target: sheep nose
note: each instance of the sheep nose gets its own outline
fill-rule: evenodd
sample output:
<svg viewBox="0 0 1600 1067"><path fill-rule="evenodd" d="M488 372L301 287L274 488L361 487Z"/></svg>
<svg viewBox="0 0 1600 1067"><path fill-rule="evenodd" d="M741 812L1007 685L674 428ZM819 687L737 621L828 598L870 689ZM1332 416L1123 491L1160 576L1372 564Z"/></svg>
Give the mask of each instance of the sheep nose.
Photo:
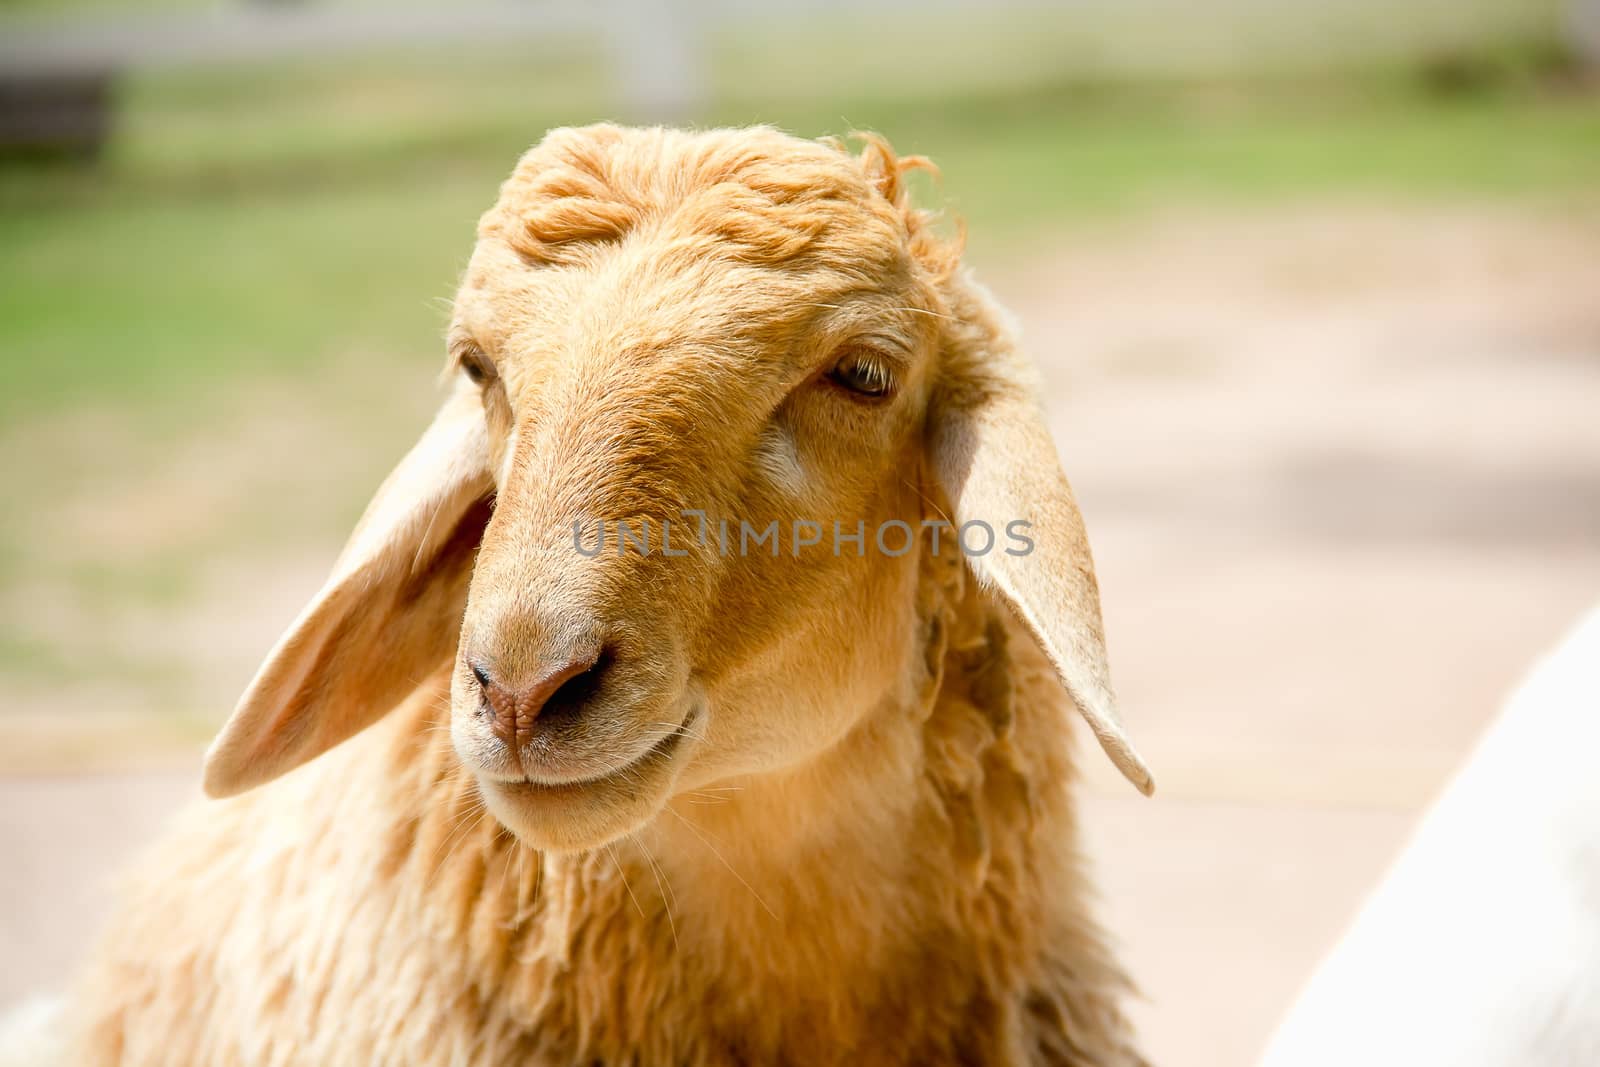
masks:
<svg viewBox="0 0 1600 1067"><path fill-rule="evenodd" d="M485 707L493 732L515 752L520 737L526 737L538 717L555 704L568 704L566 700L552 701L564 687L600 670L601 648L595 647L561 657L559 662L547 665L533 678L518 685L512 685L497 677L486 663L480 660L471 661L470 667L483 695Z"/></svg>

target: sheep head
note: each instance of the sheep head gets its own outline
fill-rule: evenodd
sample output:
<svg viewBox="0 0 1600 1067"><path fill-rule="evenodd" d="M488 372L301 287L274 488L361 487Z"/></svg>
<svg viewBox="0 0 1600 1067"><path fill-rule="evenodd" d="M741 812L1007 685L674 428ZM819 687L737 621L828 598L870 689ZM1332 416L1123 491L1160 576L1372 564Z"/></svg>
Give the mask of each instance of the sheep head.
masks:
<svg viewBox="0 0 1600 1067"><path fill-rule="evenodd" d="M555 131L525 155L481 223L448 334L451 393L433 426L380 490L325 587L273 651L207 758L207 790L226 795L275 777L365 727L451 659L451 740L498 818L533 846L593 847L645 825L675 793L725 778L795 767L840 740L873 709L908 700L918 655L917 572L927 551L956 552L1035 634L1108 754L1141 790L1152 782L1119 725L1110 693L1095 582L1082 524L1035 401L1031 373L986 294L959 269L958 250L907 203L903 161L875 138L860 153L763 129L693 133L601 127Z"/></svg>

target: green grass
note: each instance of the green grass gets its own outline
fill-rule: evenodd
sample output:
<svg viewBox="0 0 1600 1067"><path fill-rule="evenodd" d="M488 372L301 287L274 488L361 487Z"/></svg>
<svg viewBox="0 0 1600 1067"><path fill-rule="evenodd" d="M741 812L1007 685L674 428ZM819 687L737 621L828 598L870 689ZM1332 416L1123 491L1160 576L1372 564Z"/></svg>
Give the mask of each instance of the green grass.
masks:
<svg viewBox="0 0 1600 1067"><path fill-rule="evenodd" d="M946 187L978 224L1016 228L1037 214L1074 216L1194 203L1255 203L1267 199L1335 195L1409 198L1560 197L1600 190L1600 107L1592 100L1553 101L1527 98L1451 101L1403 98L1384 102L1288 103L1267 109L1229 103L1212 112L1110 110L1059 117L1019 113L990 121L966 151L950 153ZM910 141L939 141L941 135L923 135Z"/></svg>
<svg viewBox="0 0 1600 1067"><path fill-rule="evenodd" d="M435 346L443 315L435 302L448 296L456 271L469 250L474 221L487 196L481 181L436 177L368 188L353 186L252 196L154 197L134 205L112 198L0 217L0 314L8 357L0 367L0 413L12 415L105 397L135 403L157 391L214 387L266 370L292 374L352 350L389 351L412 355Z"/></svg>

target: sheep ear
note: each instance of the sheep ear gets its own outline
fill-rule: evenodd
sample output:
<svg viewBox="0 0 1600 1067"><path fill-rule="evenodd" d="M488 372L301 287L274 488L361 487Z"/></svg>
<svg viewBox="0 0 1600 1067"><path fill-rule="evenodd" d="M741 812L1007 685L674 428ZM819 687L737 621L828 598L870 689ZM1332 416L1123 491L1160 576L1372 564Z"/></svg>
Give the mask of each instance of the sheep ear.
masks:
<svg viewBox="0 0 1600 1067"><path fill-rule="evenodd" d="M1107 755L1127 779L1147 795L1153 792L1153 779L1120 722L1110 684L1097 585L1083 521L1038 406L1027 389L1002 383L984 389L964 390L941 399L933 413L930 446L933 474L952 506L956 524L982 521L999 534L991 552L966 559L981 582L1003 597L1036 638ZM1006 538L1008 524L1018 520L1032 524L1014 529L1033 543L1031 549L1020 540Z"/></svg>
<svg viewBox="0 0 1600 1067"><path fill-rule="evenodd" d="M335 565L331 577L273 648L207 753L203 788L214 797L233 795L269 781L306 762L376 721L455 651L475 554L487 521L492 483L486 425L479 394L462 384L418 442L380 487Z"/></svg>

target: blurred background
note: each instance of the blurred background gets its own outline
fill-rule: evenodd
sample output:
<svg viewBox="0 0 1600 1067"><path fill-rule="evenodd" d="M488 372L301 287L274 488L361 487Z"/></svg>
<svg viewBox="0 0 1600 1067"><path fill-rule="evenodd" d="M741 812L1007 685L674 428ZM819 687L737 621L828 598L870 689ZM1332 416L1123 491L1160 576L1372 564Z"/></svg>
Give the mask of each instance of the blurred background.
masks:
<svg viewBox="0 0 1600 1067"><path fill-rule="evenodd" d="M1517 677L1600 590L1600 4L1589 0L1003 0L521 3L398 5L352 0L0 0L0 745L0 1001L65 983L104 909L103 876L196 792L198 754L279 632L319 584L366 498L435 406L447 305L482 211L520 152L551 126L597 121L776 124L806 136L873 128L943 168L919 193L968 223L971 260L1017 313L1045 374L1054 428L1096 542L1113 662L1127 716L1162 786L1145 802L1090 760L1086 825L1111 924L1146 995L1135 1010L1154 1061L1195 1066L1245 1063Z"/></svg>

